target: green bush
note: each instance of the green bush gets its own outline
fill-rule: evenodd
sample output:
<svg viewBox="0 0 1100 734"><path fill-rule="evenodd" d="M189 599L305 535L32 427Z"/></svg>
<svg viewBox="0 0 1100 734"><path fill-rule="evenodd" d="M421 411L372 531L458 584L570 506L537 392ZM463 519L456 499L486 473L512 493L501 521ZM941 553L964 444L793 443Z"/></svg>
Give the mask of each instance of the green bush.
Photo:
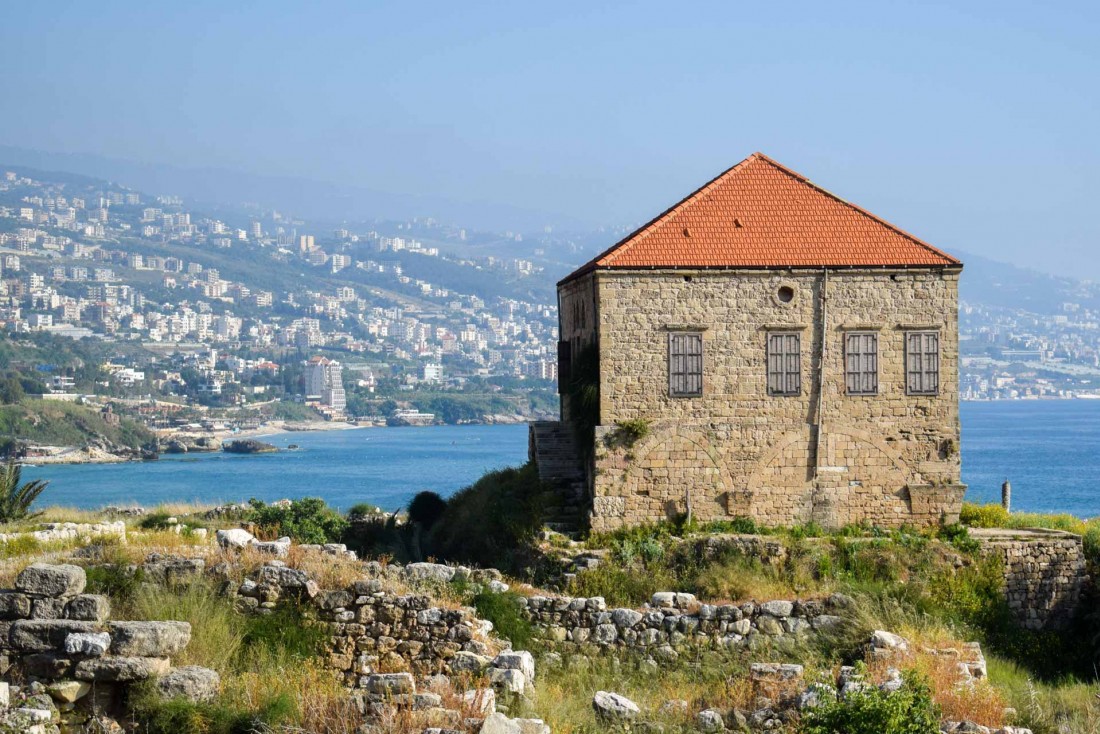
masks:
<svg viewBox="0 0 1100 734"><path fill-rule="evenodd" d="M1010 518L1009 512L1000 504L988 504L978 505L965 502L960 512L960 523L965 526L977 528L1004 528L1009 526Z"/></svg>
<svg viewBox="0 0 1100 734"><path fill-rule="evenodd" d="M490 472L474 484L451 497L445 511L432 531L428 544L435 556L445 559L468 562L486 566L501 567L515 560L517 550L530 544L542 526L541 507L542 486L533 463L519 468L511 468Z"/></svg>
<svg viewBox="0 0 1100 734"><path fill-rule="evenodd" d="M251 509L247 519L261 528L269 529L281 536L288 536L298 543L307 544L322 544L340 541L348 527L348 521L320 498L306 498L293 501L287 506L269 505L253 498L249 502Z"/></svg>
<svg viewBox="0 0 1100 734"><path fill-rule="evenodd" d="M142 529L149 530L161 530L169 527L168 518L172 516L166 512L154 512L144 516L137 525Z"/></svg>
<svg viewBox="0 0 1100 734"><path fill-rule="evenodd" d="M534 638L534 632L531 624L523 614L520 597L512 592L496 593L489 591L483 591L475 595L471 603L480 618L492 622L495 634L509 640L515 649L530 649Z"/></svg>
<svg viewBox="0 0 1100 734"><path fill-rule="evenodd" d="M271 731L270 727L291 721L298 711L293 699L286 693L277 694L262 703L258 710L253 711L241 710L217 700L210 702L194 703L181 698L163 700L149 685L131 700L131 715L147 734L255 734L262 731Z"/></svg>
<svg viewBox="0 0 1100 734"><path fill-rule="evenodd" d="M142 583L144 576L143 570L139 567L132 569L120 563L90 566L86 568L87 583L86 588L87 593L105 595L109 597L116 602L132 599Z"/></svg>
<svg viewBox="0 0 1100 734"><path fill-rule="evenodd" d="M817 707L809 709L803 716L799 728L800 734L932 734L939 731L939 709L933 700L931 690L927 682L912 671L903 673L904 684L900 690L889 694L872 685L850 693L843 699L829 700Z"/></svg>

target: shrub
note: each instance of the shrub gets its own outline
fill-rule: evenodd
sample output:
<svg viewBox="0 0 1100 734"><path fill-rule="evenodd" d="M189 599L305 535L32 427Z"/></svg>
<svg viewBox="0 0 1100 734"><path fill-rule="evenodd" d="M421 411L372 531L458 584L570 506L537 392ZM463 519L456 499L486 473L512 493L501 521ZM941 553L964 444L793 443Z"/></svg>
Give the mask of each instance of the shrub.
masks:
<svg viewBox="0 0 1100 734"><path fill-rule="evenodd" d="M350 508L347 513L348 520L365 519L371 518L384 514L381 508L367 503L357 503Z"/></svg>
<svg viewBox="0 0 1100 734"><path fill-rule="evenodd" d="M150 530L161 530L169 527L168 518L172 516L167 513L158 511L149 514L145 516L139 521L138 525L141 529Z"/></svg>
<svg viewBox="0 0 1100 734"><path fill-rule="evenodd" d="M420 525L426 531L431 529L443 515L447 508L447 503L437 493L429 491L423 491L414 496L407 508L409 520Z"/></svg>
<svg viewBox="0 0 1100 734"><path fill-rule="evenodd" d="M509 468L491 472L449 499L445 512L433 529L429 543L434 554L442 558L499 567L515 560L516 550L529 544L542 525L541 510L542 487L533 464L529 463L521 468Z"/></svg>
<svg viewBox="0 0 1100 734"><path fill-rule="evenodd" d="M979 528L1001 528L1008 527L1010 515L1001 504L988 504L978 505L965 502L960 512L960 523L965 526Z"/></svg>
<svg viewBox="0 0 1100 734"><path fill-rule="evenodd" d="M348 521L319 498L306 498L293 501L287 506L269 505L254 499L249 501L251 508L248 519L261 528L268 528L280 535L285 535L302 544L320 544L338 542L344 534L348 526Z"/></svg>
<svg viewBox="0 0 1100 734"><path fill-rule="evenodd" d="M804 713L799 729L800 734L885 734L930 734L939 731L939 707L934 703L929 685L924 679L910 671L903 674L904 684L900 690L889 694L872 685L850 693L843 699L831 700Z"/></svg>
<svg viewBox="0 0 1100 734"><path fill-rule="evenodd" d="M472 603L480 618L492 622L495 633L511 642L514 649L529 649L534 639L534 632L531 624L523 614L520 597L512 592L496 593L489 591L482 591L474 596Z"/></svg>
<svg viewBox="0 0 1100 734"><path fill-rule="evenodd" d="M272 614L246 617L242 639L242 646L252 654L259 648L266 648L269 652L281 654L293 659L304 660L321 654L328 639L328 634L323 627L311 623L303 614L300 608L292 605L281 605Z"/></svg>

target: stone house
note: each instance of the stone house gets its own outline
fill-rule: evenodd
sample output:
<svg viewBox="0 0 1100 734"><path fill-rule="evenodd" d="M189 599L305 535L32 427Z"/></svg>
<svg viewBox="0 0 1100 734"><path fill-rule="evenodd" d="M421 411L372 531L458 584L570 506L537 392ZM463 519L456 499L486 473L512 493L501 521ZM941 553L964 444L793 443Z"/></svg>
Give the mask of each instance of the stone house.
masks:
<svg viewBox="0 0 1100 734"><path fill-rule="evenodd" d="M864 521L883 526L928 525L957 519L963 495L959 454L957 289L961 262L811 182L758 152L717 177L559 282L561 422L531 425L531 452L544 479L573 480L579 495L563 504L584 506L591 529L602 530L663 519L689 511L699 521L748 517L769 526L814 522L829 528Z"/></svg>

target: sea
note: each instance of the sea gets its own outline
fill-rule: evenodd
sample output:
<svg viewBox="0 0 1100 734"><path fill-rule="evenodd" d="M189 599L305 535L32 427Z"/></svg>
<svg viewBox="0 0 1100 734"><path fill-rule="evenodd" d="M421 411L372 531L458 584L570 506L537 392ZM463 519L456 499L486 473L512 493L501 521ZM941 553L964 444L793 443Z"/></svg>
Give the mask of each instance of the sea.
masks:
<svg viewBox="0 0 1100 734"><path fill-rule="evenodd" d="M220 453L166 456L155 462L25 467L23 477L47 479L50 483L39 503L87 508L139 504L148 508L162 502L218 503L318 496L343 511L362 501L390 510L402 509L417 492L430 489L446 497L469 484L488 471L524 463L528 454L526 425L375 428L279 434L262 439L283 449L294 443L299 448L274 454L245 456ZM1100 515L1100 400L968 402L961 403L963 480L968 486L968 502L999 502L1001 483L1011 481L1014 510L1071 513L1085 518Z"/></svg>

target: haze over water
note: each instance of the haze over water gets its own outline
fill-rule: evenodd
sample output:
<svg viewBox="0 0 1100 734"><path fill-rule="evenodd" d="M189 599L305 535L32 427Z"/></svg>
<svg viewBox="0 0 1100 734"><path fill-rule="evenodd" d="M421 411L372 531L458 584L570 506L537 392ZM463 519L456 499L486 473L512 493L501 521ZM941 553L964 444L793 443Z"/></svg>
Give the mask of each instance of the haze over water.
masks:
<svg viewBox="0 0 1100 734"><path fill-rule="evenodd" d="M528 455L526 425L411 428L395 428L283 434L265 439L281 448L298 443L300 450L260 456L209 454L165 457L156 462L106 465L27 467L25 476L51 480L42 504L94 508L110 505L140 504L147 507L167 501L235 502L254 497L267 501L317 495L344 511L357 502L369 502L391 511L405 506L414 494L427 488L447 497L492 469L522 464ZM1100 400L962 403L963 481L969 485L968 502L1000 502L1000 484L1008 477L1013 484L1013 509L1022 511L1069 512L1085 517L1100 515Z"/></svg>

